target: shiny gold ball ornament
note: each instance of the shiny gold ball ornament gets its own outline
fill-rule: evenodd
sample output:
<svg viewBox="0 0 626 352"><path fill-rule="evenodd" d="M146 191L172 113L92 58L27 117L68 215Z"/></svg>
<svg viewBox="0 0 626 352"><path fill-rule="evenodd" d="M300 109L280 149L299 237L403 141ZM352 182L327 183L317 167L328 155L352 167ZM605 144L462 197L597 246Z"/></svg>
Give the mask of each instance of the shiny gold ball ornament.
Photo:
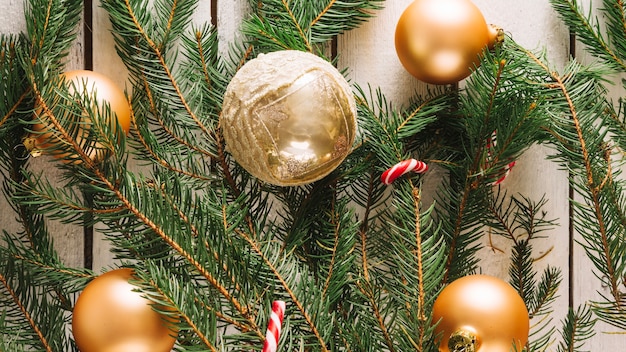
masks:
<svg viewBox="0 0 626 352"><path fill-rule="evenodd" d="M175 342L175 332L168 327L167 318L154 311L149 300L143 297L129 281L134 272L130 269L124 268L110 271L99 276L88 284L79 296L75 305L72 318L72 333L80 352L170 352Z"/></svg>
<svg viewBox="0 0 626 352"><path fill-rule="evenodd" d="M305 184L318 180L332 172L345 158L351 150L356 132L356 105L350 85L334 66L314 54L291 50L262 54L245 64L232 79L225 92L220 122L227 148L237 162L252 175L263 181L282 186L292 186Z"/></svg>
<svg viewBox="0 0 626 352"><path fill-rule="evenodd" d="M104 75L93 71L85 70L74 70L63 73L62 77L69 90L69 94L77 94L87 96L94 102L94 109L98 109L101 115L104 117L105 107L108 103L111 113L110 118L116 118L119 125L126 136L130 129L131 109L123 91L109 78ZM45 124L35 124L33 128L37 133L35 140L32 144L31 153L36 155L53 144L61 142L55 128L52 123ZM77 145L84 145L83 137L89 134L85 129L93 125L87 116L83 116L76 139ZM102 152L102 145L95 143L87 144L89 147L88 155L92 160L97 161L103 157ZM63 153L53 154L58 158L63 158L68 155ZM37 114L42 114L42 108L36 108ZM41 120L46 121L45 115Z"/></svg>
<svg viewBox="0 0 626 352"><path fill-rule="evenodd" d="M528 339L529 329L529 314L524 302L515 289L506 282L494 277L485 275L470 275L454 281L444 288L434 303L433 310L433 322L438 324L435 330L435 334L441 334L439 352L498 352L521 351Z"/></svg>
<svg viewBox="0 0 626 352"><path fill-rule="evenodd" d="M470 0L414 0L401 15L397 24L395 34L395 47L401 63L410 74L424 82L434 84L450 84L455 83L467 77L480 62L480 55L485 48L494 44L498 39L502 39L502 33L499 29L488 25L479 9Z"/></svg>

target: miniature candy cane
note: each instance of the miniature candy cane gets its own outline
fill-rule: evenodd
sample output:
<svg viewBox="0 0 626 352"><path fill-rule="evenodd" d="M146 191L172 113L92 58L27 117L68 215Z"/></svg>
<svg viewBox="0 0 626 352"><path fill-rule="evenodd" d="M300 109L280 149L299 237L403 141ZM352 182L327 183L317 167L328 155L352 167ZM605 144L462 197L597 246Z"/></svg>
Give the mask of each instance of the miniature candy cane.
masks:
<svg viewBox="0 0 626 352"><path fill-rule="evenodd" d="M504 167L505 172L504 173L499 179L492 183L493 187L494 186L498 185L503 182L505 178L509 175L510 172L512 167L515 166L516 162L514 161L512 162L511 162Z"/></svg>
<svg viewBox="0 0 626 352"><path fill-rule="evenodd" d="M277 348L283 320L285 309L285 301L274 301L272 304L272 311L266 334L266 337L262 351L263 352L276 352Z"/></svg>
<svg viewBox="0 0 626 352"><path fill-rule="evenodd" d="M491 162L492 158L490 157L492 156L491 149L495 147L497 143L497 133L498 132L494 131L491 136L487 143L487 162ZM503 168L504 172L501 177L499 177L496 181L491 183L492 186L496 186L503 182L510 173L511 169L515 166L516 162L512 161Z"/></svg>
<svg viewBox="0 0 626 352"><path fill-rule="evenodd" d="M418 173L425 173L428 169L428 165L424 162L413 159L409 159L402 161L392 167L384 172L381 176L381 182L388 185L395 181L399 177L411 171Z"/></svg>

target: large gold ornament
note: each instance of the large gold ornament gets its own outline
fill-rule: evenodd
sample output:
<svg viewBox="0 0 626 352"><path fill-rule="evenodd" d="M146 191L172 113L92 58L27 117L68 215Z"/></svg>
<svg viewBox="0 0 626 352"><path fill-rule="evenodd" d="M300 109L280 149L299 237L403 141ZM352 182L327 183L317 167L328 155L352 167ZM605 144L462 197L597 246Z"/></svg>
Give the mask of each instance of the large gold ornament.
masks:
<svg viewBox="0 0 626 352"><path fill-rule="evenodd" d="M170 352L175 342L175 332L168 327L167 319L153 310L150 301L143 297L129 281L133 273L131 269L124 268L110 271L101 275L89 283L80 295L73 310L72 325L72 331L76 344L81 352Z"/></svg>
<svg viewBox="0 0 626 352"><path fill-rule="evenodd" d="M507 283L497 278L485 275L471 275L456 280L444 288L436 300L433 307L433 322L438 324L434 332L441 335L439 351L444 352L498 352L521 351L528 339L529 327L529 314L524 302L515 289Z"/></svg>
<svg viewBox="0 0 626 352"><path fill-rule="evenodd" d="M128 134L130 127L130 121L131 109L123 91L108 77L97 72L85 70L75 70L63 73L62 76L69 89L70 94L76 94L89 96L96 106L91 108L99 109L101 115L104 115L105 105L108 104L112 114L111 118L116 118L124 134ZM48 118L44 115L41 119L45 122L41 124L36 124L32 127L38 134L30 143L31 154L35 155L57 143L66 143L60 140L61 136L52 123L45 123ZM94 124L84 115L76 137L76 144L85 146L84 136L89 134L89 128ZM101 160L104 155L103 146L98 143L87 143L86 151L90 159L97 161ZM61 153L54 154L58 158L63 158L69 155ZM44 113L40 105L36 110L37 115Z"/></svg>
<svg viewBox="0 0 626 352"><path fill-rule="evenodd" d="M328 62L310 53L290 50L262 54L245 64L231 81L225 94L220 122L227 147L237 162L251 174L259 179L276 185L287 186L301 185L318 180L332 172L350 152L356 131L356 108L352 91L344 77Z"/></svg>
<svg viewBox="0 0 626 352"><path fill-rule="evenodd" d="M492 26L488 26L480 10L469 0L415 0L403 12L397 24L395 35L395 47L401 63L410 74L422 81L433 84L449 84L457 82L469 76L471 72L480 62L480 55L485 48L494 44L501 34L499 30Z"/></svg>

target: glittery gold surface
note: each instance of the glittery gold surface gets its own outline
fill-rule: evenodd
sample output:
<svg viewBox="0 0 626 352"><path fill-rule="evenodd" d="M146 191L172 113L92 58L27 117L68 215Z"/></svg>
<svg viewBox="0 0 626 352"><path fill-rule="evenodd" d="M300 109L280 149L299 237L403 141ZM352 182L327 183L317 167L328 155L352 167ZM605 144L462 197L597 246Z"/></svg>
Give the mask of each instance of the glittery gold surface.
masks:
<svg viewBox="0 0 626 352"><path fill-rule="evenodd" d="M356 107L350 87L344 78L331 64L312 54L296 51L281 51L262 55L244 65L230 83L224 98L221 124L228 150L239 164L257 178L270 183L284 186L305 184L318 180L334 170L349 153L356 133Z"/></svg>
<svg viewBox="0 0 626 352"><path fill-rule="evenodd" d="M459 330L451 335L448 343L448 347L451 352L475 352L477 344L477 338L474 333L467 330Z"/></svg>

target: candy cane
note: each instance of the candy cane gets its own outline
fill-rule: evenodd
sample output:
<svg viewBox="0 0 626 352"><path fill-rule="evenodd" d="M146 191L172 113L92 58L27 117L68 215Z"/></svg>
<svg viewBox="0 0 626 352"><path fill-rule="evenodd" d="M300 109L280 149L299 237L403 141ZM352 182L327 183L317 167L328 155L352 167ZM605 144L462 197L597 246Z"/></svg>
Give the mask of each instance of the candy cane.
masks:
<svg viewBox="0 0 626 352"><path fill-rule="evenodd" d="M274 301L272 304L272 311L266 334L266 337L262 351L263 352L276 352L277 348L283 320L285 309L286 304L282 301Z"/></svg>
<svg viewBox="0 0 626 352"><path fill-rule="evenodd" d="M498 132L494 131L491 136L487 143L487 162L491 162L492 157L491 149L495 147L497 143L497 133ZM516 162L513 161L503 167L504 172L502 176L495 181L491 183L492 186L496 186L503 182L510 173L511 169L515 166Z"/></svg>
<svg viewBox="0 0 626 352"><path fill-rule="evenodd" d="M409 172L413 171L417 173L425 173L428 169L428 165L424 162L413 159L408 159L398 163L384 172L381 176L381 182L387 185L392 183L399 177Z"/></svg>
<svg viewBox="0 0 626 352"><path fill-rule="evenodd" d="M504 167L505 172L504 173L499 179L492 183L493 186L500 185L498 184L502 183L509 174L513 166L515 166L516 162L514 161L512 162L511 162Z"/></svg>

